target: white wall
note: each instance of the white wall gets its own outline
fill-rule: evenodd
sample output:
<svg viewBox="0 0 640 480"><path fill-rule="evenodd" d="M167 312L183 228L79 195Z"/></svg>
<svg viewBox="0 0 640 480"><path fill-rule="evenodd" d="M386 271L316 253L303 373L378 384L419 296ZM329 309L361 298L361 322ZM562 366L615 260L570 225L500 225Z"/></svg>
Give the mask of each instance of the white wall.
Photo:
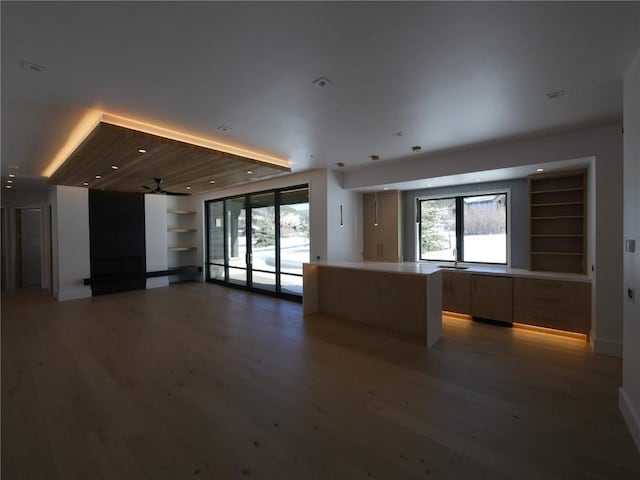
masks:
<svg viewBox="0 0 640 480"><path fill-rule="evenodd" d="M145 195L144 199L145 207L145 237L146 269L148 272L155 271L167 270L168 266L167 223L167 197L163 195ZM162 277L148 278L146 281L146 288L154 288L168 285L168 277Z"/></svg>
<svg viewBox="0 0 640 480"><path fill-rule="evenodd" d="M89 225L88 190L84 188L61 186L52 187L52 211L54 246L53 254L54 258L54 296L60 301L91 297L91 287L83 285L83 278L90 278L90 248Z"/></svg>
<svg viewBox="0 0 640 480"><path fill-rule="evenodd" d="M342 189L342 182L343 176L341 172L333 171L327 171L327 259L333 261L358 261L362 260L361 246L363 233L361 212L362 206L362 196L355 192ZM341 226L340 210L342 206L342 224Z"/></svg>
<svg viewBox="0 0 640 480"><path fill-rule="evenodd" d="M622 126L619 122L605 125L495 145L431 156L418 156L408 160L373 166L344 173L343 187L353 189L465 173L582 158L594 157L595 173L594 177L596 193L595 220L597 226L592 243L595 247L594 275L605 280L599 282L595 279L593 293L594 306L592 328L593 345L597 352L618 355L622 355L622 259L618 252L622 241Z"/></svg>
<svg viewBox="0 0 640 480"><path fill-rule="evenodd" d="M623 326L624 330L623 383L619 396L621 410L638 448L640 449L640 297L640 226L640 51L639 49L624 78L624 239L636 239L636 253L623 251L624 273L623 311L624 317ZM635 289L636 301L631 301L625 294L628 288Z"/></svg>

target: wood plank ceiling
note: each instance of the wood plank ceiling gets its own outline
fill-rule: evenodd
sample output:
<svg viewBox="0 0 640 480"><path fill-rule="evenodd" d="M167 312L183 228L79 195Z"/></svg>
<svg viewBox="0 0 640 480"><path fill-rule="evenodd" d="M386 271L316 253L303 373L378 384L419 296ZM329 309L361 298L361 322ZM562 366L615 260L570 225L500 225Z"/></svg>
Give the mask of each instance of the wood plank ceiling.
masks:
<svg viewBox="0 0 640 480"><path fill-rule="evenodd" d="M155 188L154 178L163 178L162 189L178 193L202 193L216 189L289 173L291 169L257 160L107 123L101 121L80 145L48 180L52 184L131 192L149 192L143 186Z"/></svg>

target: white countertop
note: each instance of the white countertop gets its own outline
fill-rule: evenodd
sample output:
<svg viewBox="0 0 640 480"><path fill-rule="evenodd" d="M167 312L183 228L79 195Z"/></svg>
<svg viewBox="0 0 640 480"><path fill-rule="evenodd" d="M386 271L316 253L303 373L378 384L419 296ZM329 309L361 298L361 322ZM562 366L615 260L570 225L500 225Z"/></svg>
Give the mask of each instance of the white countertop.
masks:
<svg viewBox="0 0 640 480"><path fill-rule="evenodd" d="M451 271L463 273L492 275L497 276L519 277L549 280L573 281L587 283L591 283L590 276L582 274L531 271L524 269L512 268L501 266L466 265L467 269L439 268L437 262L400 262L396 263L386 262L338 262L316 261L308 263L311 265L348 268L366 270L428 275L441 271Z"/></svg>

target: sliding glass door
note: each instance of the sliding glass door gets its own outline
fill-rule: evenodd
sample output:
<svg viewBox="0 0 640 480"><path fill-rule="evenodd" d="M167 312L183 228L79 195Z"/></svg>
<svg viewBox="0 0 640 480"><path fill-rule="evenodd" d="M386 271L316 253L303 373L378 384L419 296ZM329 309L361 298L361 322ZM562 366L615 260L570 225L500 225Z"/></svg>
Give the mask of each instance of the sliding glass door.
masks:
<svg viewBox="0 0 640 480"><path fill-rule="evenodd" d="M309 217L308 186L297 187L261 192L206 202L207 234L207 281L224 283L283 296L302 296L302 264L309 261Z"/></svg>

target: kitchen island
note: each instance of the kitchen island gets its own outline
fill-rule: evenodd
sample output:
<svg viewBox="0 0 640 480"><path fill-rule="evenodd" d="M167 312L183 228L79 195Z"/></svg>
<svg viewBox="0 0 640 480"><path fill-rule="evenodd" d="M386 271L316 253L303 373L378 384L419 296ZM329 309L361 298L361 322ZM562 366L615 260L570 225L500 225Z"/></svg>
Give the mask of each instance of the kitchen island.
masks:
<svg viewBox="0 0 640 480"><path fill-rule="evenodd" d="M442 275L440 270L428 265L417 263L348 262L317 262L303 265L303 309L305 316L317 312L373 325L404 333L420 336L428 347L433 346L441 336L442 326Z"/></svg>

